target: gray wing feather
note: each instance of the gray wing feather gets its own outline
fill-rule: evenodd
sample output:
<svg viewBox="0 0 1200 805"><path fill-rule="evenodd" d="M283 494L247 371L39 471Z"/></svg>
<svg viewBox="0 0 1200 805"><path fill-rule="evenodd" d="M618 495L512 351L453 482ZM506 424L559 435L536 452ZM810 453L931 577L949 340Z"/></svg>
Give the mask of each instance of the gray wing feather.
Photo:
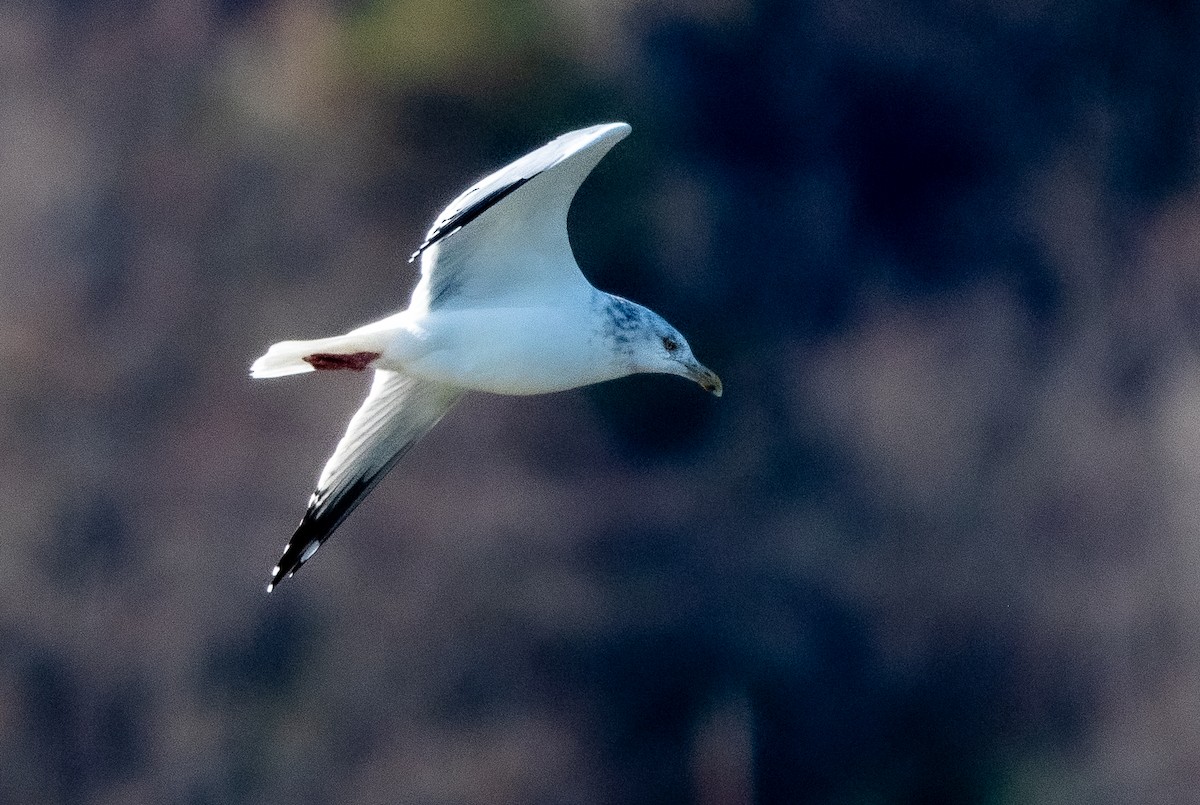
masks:
<svg viewBox="0 0 1200 805"><path fill-rule="evenodd" d="M422 278L413 295L413 304L430 309L515 297L551 282L584 281L574 262L567 234L567 213L577 189L611 147L630 132L630 127L623 123L609 123L566 133L478 182L458 197L440 214L413 258L421 256Z"/></svg>
<svg viewBox="0 0 1200 805"><path fill-rule="evenodd" d="M268 590L299 569L415 442L437 423L463 393L457 388L421 380L396 372L377 369L369 395L351 420L346 432L322 471L306 512L273 572Z"/></svg>

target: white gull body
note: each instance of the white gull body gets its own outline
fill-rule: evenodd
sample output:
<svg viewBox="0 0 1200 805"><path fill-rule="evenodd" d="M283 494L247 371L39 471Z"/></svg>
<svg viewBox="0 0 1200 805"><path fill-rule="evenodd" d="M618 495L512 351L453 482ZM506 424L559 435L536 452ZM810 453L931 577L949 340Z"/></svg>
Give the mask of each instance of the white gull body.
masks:
<svg viewBox="0 0 1200 805"><path fill-rule="evenodd" d="M567 213L577 189L606 152L631 130L625 123L610 123L567 133L473 185L441 213L413 258L421 257L421 278L406 310L338 337L276 343L250 367L252 377L274 377L318 370L375 370L372 388L320 475L306 512L273 571L268 591L303 565L387 471L467 390L522 395L560 391L641 372L671 373L690 378L715 395L723 391L719 378L695 359L684 337L656 313L636 304L593 288L578 268L567 235Z"/></svg>

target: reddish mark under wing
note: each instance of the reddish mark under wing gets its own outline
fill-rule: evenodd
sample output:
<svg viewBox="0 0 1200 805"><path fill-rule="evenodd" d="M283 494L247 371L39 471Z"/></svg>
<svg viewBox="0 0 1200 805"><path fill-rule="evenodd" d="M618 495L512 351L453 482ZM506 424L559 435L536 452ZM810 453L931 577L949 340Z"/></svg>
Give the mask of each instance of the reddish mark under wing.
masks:
<svg viewBox="0 0 1200 805"><path fill-rule="evenodd" d="M302 358L317 370L341 370L364 371L372 362L380 357L382 353L376 352L358 352L346 354L326 353L316 353Z"/></svg>

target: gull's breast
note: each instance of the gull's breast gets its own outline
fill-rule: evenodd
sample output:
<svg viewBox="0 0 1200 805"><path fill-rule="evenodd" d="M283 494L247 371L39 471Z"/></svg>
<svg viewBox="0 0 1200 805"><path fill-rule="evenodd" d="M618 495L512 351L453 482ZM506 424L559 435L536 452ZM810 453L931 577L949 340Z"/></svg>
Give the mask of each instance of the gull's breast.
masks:
<svg viewBox="0 0 1200 805"><path fill-rule="evenodd" d="M425 378L474 390L513 395L525 395L555 392L614 378L626 373L617 369L610 353L596 336L589 309L581 304L554 308L534 307L457 310L430 312L420 323L426 337L420 355L407 362L404 370Z"/></svg>

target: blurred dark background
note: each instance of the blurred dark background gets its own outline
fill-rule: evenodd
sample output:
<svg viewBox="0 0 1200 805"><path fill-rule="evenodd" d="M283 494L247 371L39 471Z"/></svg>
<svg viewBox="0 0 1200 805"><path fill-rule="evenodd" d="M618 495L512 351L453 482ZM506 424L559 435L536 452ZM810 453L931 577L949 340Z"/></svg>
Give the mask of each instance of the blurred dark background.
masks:
<svg viewBox="0 0 1200 805"><path fill-rule="evenodd" d="M1200 8L1196 3L780 0L266 0L5 1L0 13L0 803L819 803L823 805L1197 802L1200 781ZM582 189L570 219L579 262L598 287L642 301L678 325L727 385L720 401L675 378L641 377L542 398L469 397L403 462L304 573L267 598L262 587L326 457L366 388L356 375L250 382L246 367L271 341L336 333L402 308L416 275L405 259L439 209L473 180L566 130L615 119L635 128Z"/></svg>

